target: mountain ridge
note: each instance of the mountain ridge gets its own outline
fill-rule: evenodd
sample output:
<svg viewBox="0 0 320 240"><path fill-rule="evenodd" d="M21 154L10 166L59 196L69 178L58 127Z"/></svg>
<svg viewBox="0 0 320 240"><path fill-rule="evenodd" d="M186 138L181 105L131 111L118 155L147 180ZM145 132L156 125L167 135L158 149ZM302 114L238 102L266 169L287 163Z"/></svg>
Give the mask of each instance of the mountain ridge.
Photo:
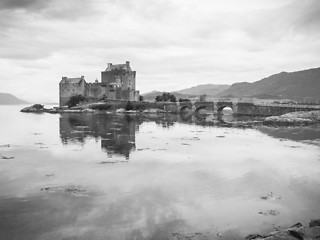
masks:
<svg viewBox="0 0 320 240"><path fill-rule="evenodd" d="M0 105L13 105L24 104L28 103L28 102L18 98L12 94L8 93L0 93Z"/></svg>
<svg viewBox="0 0 320 240"><path fill-rule="evenodd" d="M231 85L203 84L188 88L170 92L172 94L183 94L175 97L179 98L198 97L205 94L210 97L235 97L239 98L246 97L250 98L273 99L289 99L301 101L316 101L320 102L320 67L318 68L314 68L292 72L282 72L271 75L254 82L237 82ZM153 100L158 95L162 95L161 91L148 92L142 95L146 96L146 100Z"/></svg>
<svg viewBox="0 0 320 240"><path fill-rule="evenodd" d="M175 92L183 94L200 95L205 94L210 96L214 96L218 93L229 88L230 86L231 85L223 84L224 85L216 84L201 84L196 86L195 86L177 91L173 91Z"/></svg>
<svg viewBox="0 0 320 240"><path fill-rule="evenodd" d="M312 99L320 99L320 68L312 68L310 69L292 72L281 72L251 83L247 82L234 83L227 89L217 94L219 98L225 96L244 97L264 96L274 96L280 98L287 98L295 100Z"/></svg>

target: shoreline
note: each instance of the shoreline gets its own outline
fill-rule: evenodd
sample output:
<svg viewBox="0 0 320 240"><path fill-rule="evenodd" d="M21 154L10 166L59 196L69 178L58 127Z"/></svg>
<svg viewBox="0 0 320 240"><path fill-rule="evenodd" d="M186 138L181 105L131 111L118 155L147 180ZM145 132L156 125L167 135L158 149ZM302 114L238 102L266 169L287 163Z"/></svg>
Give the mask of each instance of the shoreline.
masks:
<svg viewBox="0 0 320 240"><path fill-rule="evenodd" d="M106 105L100 104L92 104L74 107L72 108L62 108L58 107L50 108L45 108L44 105L38 104L34 104L34 105L21 109L21 112L28 113L48 113L53 114L60 113L60 114L67 113L91 113L114 114L135 114L150 115L173 114L195 114L197 113L186 112L184 113L156 108L143 108L134 110L132 109L118 108L108 109L104 109ZM246 116L251 118L260 117L264 119L257 121L241 121L241 125L246 124L244 125L253 126L259 124L267 126L305 126L314 125L320 123L320 110L313 111L304 111L292 112L277 116L270 116L266 117L260 116ZM237 121L235 122L224 122L227 124L236 125ZM205 114L207 115L220 116L215 113ZM236 115L234 116L242 117L242 115ZM204 113L199 115L205 115Z"/></svg>
<svg viewBox="0 0 320 240"><path fill-rule="evenodd" d="M253 233L246 236L240 239L249 240L316 240L320 238L320 219L315 220L311 220L308 226L303 226L300 222L293 225L291 227L280 230L273 231L266 234ZM211 239L207 234L200 232L189 233L179 232L172 232L168 240L206 240ZM217 238L225 239L229 239L228 237L226 238L223 233L216 233Z"/></svg>
<svg viewBox="0 0 320 240"><path fill-rule="evenodd" d="M284 239L293 240L308 240L315 240L320 238L320 219L315 219L317 220L312 220L310 221L308 226L303 226L300 222L295 224L288 228L281 230L274 231L267 234L268 235L252 234L248 235L245 239L247 240L251 240L255 239L260 240L264 239L267 240L280 240Z"/></svg>

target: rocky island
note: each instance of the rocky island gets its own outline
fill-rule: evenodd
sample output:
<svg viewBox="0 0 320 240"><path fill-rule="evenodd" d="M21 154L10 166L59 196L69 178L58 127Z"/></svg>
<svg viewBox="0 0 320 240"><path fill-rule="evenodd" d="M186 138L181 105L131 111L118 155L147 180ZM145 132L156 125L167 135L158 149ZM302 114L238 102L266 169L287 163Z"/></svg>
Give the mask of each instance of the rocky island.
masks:
<svg viewBox="0 0 320 240"><path fill-rule="evenodd" d="M34 104L34 105L27 107L24 108L20 110L20 112L31 113L37 113L52 112L53 110L54 109L50 109L44 108L44 105L40 104Z"/></svg>

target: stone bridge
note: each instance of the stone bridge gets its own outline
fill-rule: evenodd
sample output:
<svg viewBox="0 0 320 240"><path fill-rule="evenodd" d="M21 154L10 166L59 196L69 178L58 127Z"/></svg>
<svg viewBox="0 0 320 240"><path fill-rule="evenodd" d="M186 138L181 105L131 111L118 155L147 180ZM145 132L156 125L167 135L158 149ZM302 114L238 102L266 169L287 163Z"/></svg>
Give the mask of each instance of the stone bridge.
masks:
<svg viewBox="0 0 320 240"><path fill-rule="evenodd" d="M193 112L197 113L201 110L204 109L213 113L214 114L221 114L222 110L226 107L228 107L232 109L234 115L260 116L265 116L280 115L291 112L300 111L305 111L320 110L320 105L307 105L285 104L256 104L248 102L236 102L224 100L217 100L219 101L205 102L180 102L174 103L156 103L158 108L160 108L168 112Z"/></svg>

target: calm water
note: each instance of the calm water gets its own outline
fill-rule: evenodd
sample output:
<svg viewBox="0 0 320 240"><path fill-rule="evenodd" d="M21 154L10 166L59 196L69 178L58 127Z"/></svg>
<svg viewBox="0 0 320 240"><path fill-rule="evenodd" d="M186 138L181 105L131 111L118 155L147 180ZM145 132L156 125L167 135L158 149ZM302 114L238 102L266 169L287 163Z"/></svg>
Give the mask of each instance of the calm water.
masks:
<svg viewBox="0 0 320 240"><path fill-rule="evenodd" d="M251 233L263 233L279 227L283 228L298 222L306 224L309 219L320 218L320 127L286 128L255 127L250 129L228 127L211 117L179 116L171 115L142 117L119 115L91 114L28 114L18 112L23 106L0 106L0 239L55 239L169 239L172 233L189 233L200 232L209 239L235 239L240 239ZM87 191L75 194L56 191L41 191L41 188L75 186Z"/></svg>

